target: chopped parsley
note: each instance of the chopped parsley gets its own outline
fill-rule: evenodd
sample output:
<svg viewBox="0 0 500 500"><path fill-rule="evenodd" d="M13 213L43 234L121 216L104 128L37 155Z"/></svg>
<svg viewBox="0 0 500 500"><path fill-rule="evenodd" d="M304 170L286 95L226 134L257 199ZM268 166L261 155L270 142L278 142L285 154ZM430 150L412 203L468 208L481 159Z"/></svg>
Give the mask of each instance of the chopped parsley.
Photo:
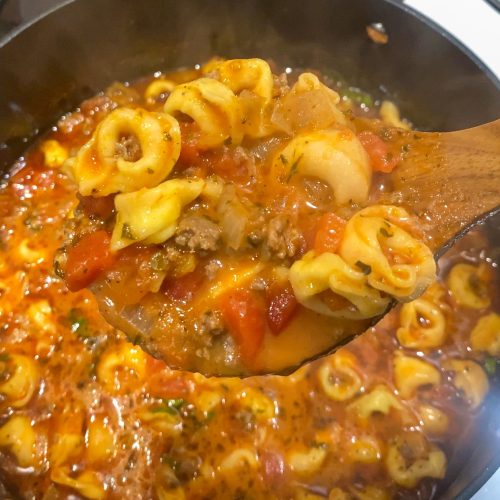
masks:
<svg viewBox="0 0 500 500"><path fill-rule="evenodd" d="M495 375L496 369L496 360L492 357L487 357L484 362L484 367L487 373L491 376Z"/></svg>
<svg viewBox="0 0 500 500"><path fill-rule="evenodd" d="M286 181L289 182L292 176L296 173L298 169L298 165L301 160L303 156L303 154L301 154L293 163L290 168L290 170L287 178Z"/></svg>
<svg viewBox="0 0 500 500"><path fill-rule="evenodd" d="M5 352L1 353L0 354L0 362L5 362L9 361L10 357L9 353Z"/></svg>
<svg viewBox="0 0 500 500"><path fill-rule="evenodd" d="M71 331L81 337L87 337L89 334L89 329L88 320L84 316L79 309L73 307L70 311L68 318L71 326Z"/></svg>
<svg viewBox="0 0 500 500"><path fill-rule="evenodd" d="M372 270L371 266L363 262L358 260L355 264L363 273L365 275L369 275L372 271Z"/></svg>
<svg viewBox="0 0 500 500"><path fill-rule="evenodd" d="M280 159L282 163L282 164L286 166L288 164L288 160L286 158L283 154L280 154Z"/></svg>
<svg viewBox="0 0 500 500"><path fill-rule="evenodd" d="M172 415L177 415L181 407L186 403L184 399L164 399L160 405L156 407L151 410L152 413L166 413Z"/></svg>

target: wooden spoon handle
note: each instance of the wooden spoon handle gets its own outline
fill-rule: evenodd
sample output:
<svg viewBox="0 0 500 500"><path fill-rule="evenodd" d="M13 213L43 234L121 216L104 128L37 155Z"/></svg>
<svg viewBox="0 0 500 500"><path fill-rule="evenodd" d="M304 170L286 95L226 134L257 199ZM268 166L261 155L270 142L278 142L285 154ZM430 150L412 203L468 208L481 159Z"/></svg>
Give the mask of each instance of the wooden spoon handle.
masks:
<svg viewBox="0 0 500 500"><path fill-rule="evenodd" d="M405 205L416 213L428 228L432 238L430 245L435 252L441 253L458 234L469 229L473 224L485 216L496 212L500 207L500 119L481 126L461 131L446 133L407 133L409 146L408 156L394 172L393 179L393 186Z"/></svg>

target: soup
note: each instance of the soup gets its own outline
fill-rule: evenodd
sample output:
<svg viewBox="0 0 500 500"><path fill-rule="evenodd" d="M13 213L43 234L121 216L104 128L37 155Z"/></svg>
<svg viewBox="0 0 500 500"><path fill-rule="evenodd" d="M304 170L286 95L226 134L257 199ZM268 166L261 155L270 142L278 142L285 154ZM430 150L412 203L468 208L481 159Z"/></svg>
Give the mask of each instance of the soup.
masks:
<svg viewBox="0 0 500 500"><path fill-rule="evenodd" d="M56 128L19 160L0 190L1 230L0 306L3 321L0 342L1 395L0 446L0 469L6 485L22 498L110 498L204 499L209 498L343 499L432 498L444 477L455 473L448 465L470 445L476 421L492 384L499 352L499 320L495 274L497 264L483 232L474 231L440 261L440 276L421 298L397 307L381 323L332 355L310 364L287 377L211 378L171 369L114 329L100 315L94 295L86 288L72 293L54 271L54 257L73 229L67 222L80 202L75 184L63 170L63 161L86 142L97 125L112 109L142 97L151 80L131 86L116 84L62 119ZM341 102L354 113L374 119L379 106L368 106L367 96L352 93Z"/></svg>

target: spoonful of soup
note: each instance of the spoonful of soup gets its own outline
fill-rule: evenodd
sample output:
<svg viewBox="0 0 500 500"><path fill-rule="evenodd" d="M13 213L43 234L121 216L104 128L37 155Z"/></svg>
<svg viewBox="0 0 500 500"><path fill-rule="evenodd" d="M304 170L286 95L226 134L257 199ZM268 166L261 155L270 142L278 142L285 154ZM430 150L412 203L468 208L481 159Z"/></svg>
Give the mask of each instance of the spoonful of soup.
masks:
<svg viewBox="0 0 500 500"><path fill-rule="evenodd" d="M176 368L212 375L245 375L288 372L309 359L328 353L374 324L394 303L415 300L436 278L435 256L479 219L497 210L500 200L500 121L452 134L412 132L389 102L382 111L383 119L357 115L351 104L309 72L301 73L292 85L284 75L274 75L268 63L260 59L211 60L195 72L180 72L153 80L145 89L143 98L109 110L89 137L65 164L78 186L79 204L69 225L68 240L56 259L56 269L71 290L90 288L105 319L150 353Z"/></svg>

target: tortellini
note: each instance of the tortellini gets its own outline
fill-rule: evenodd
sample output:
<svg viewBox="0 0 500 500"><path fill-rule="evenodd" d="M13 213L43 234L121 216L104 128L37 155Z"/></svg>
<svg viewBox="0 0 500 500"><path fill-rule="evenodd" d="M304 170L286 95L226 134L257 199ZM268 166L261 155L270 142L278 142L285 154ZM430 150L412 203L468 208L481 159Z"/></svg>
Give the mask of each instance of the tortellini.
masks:
<svg viewBox="0 0 500 500"><path fill-rule="evenodd" d="M366 276L361 270L349 266L340 256L330 253L316 255L314 251L310 251L291 266L289 279L297 299L303 305L321 314L339 318L358 319L368 318L382 314L389 304L390 299L382 294L377 290L368 286ZM340 303L340 307L334 308L326 301L322 299L321 292L330 291L346 300Z"/></svg>
<svg viewBox="0 0 500 500"><path fill-rule="evenodd" d="M300 475L310 475L317 471L321 466L326 458L328 452L325 445L309 447L309 449L299 450L299 449L289 452L287 456L287 461L292 471Z"/></svg>
<svg viewBox="0 0 500 500"><path fill-rule="evenodd" d="M487 376L485 372L479 364L470 360L463 360L453 359L448 361L444 365L445 369L453 372L453 383L473 409L478 408L483 401L489 389L489 384Z"/></svg>
<svg viewBox="0 0 500 500"><path fill-rule="evenodd" d="M337 204L345 204L349 202L362 202L367 200L371 183L371 169L368 155L356 136L350 129L345 128L341 130L328 130L297 134L276 157L273 163L273 175L286 183L295 175L316 177L326 182L332 188Z"/></svg>
<svg viewBox="0 0 500 500"><path fill-rule="evenodd" d="M441 479L445 476L447 462L445 454L435 445L421 442L424 440L419 436L412 436L413 439L398 440L389 446L386 457L386 465L388 472L391 477L397 484L406 488L414 488L420 480L426 477Z"/></svg>
<svg viewBox="0 0 500 500"><path fill-rule="evenodd" d="M378 413L386 415L393 409L397 411L403 410L403 405L389 389L389 388L383 385L378 385L372 389L369 393L361 396L347 406L349 412L354 412L360 419L365 420L373 415Z"/></svg>
<svg viewBox="0 0 500 500"><path fill-rule="evenodd" d="M246 448L238 448L233 451L222 460L219 466L219 469L224 472L231 472L236 470L240 468L251 468L256 469L258 466L258 459L255 450L250 449Z"/></svg>
<svg viewBox="0 0 500 500"><path fill-rule="evenodd" d="M446 335L446 323L444 315L439 306L421 297L409 303L403 304L400 311L400 326L396 333L399 342L405 347L412 349L426 349L438 347L444 343Z"/></svg>
<svg viewBox="0 0 500 500"><path fill-rule="evenodd" d="M173 81L163 78L157 78L150 83L147 87L144 94L146 101L149 105L155 104L158 98L163 95L167 93L171 93L174 89L176 85Z"/></svg>
<svg viewBox="0 0 500 500"><path fill-rule="evenodd" d="M147 410L141 410L138 414L140 419L153 428L165 435L173 436L181 434L183 428L182 419L178 413L174 412L164 411L164 409L152 408Z"/></svg>
<svg viewBox="0 0 500 500"><path fill-rule="evenodd" d="M147 356L141 348L128 343L122 343L117 345L113 346L103 353L97 366L97 377L107 390L113 393L126 393L129 385L129 381L134 385L139 381L144 380L146 374Z"/></svg>
<svg viewBox="0 0 500 500"><path fill-rule="evenodd" d="M203 67L203 72L220 81L234 92L238 97L243 133L247 136L254 138L260 138L272 133L273 129L270 120L272 108L273 82L273 76L268 63L262 59L254 58L252 59L212 60Z"/></svg>
<svg viewBox="0 0 500 500"><path fill-rule="evenodd" d="M449 419L446 413L438 408L429 404L421 404L418 409L421 424L425 433L433 435L439 435L444 434L448 430L449 424Z"/></svg>
<svg viewBox="0 0 500 500"><path fill-rule="evenodd" d="M360 392L363 386L363 382L358 370L356 369L357 361L354 355L344 350L340 350L332 356L325 360L318 371L318 380L323 390L328 397L335 401L344 401L350 399Z"/></svg>
<svg viewBox="0 0 500 500"><path fill-rule="evenodd" d="M199 145L208 149L218 147L228 140L235 145L241 142L243 131L241 121L241 110L239 102L235 94L224 84L214 79L208 78L198 78L200 79L176 86L165 103L164 112L172 115L185 114L194 120L201 130L202 134Z"/></svg>
<svg viewBox="0 0 500 500"><path fill-rule="evenodd" d="M8 420L0 429L0 447L6 447L16 458L20 467L33 467L37 465L39 460L37 445L37 435L30 420L27 416L15 415Z"/></svg>
<svg viewBox="0 0 500 500"><path fill-rule="evenodd" d="M72 163L72 173L78 185L81 195L98 197L120 192L127 193L143 188L154 187L166 178L179 158L181 143L180 127L176 119L166 113L153 113L140 109L118 108L110 113L97 127L92 137L79 151Z"/></svg>
<svg viewBox="0 0 500 500"><path fill-rule="evenodd" d="M394 361L394 376L395 384L401 397L405 399L411 398L420 387L438 385L441 381L441 375L438 369L426 361L411 356L399 355L397 352Z"/></svg>
<svg viewBox="0 0 500 500"><path fill-rule="evenodd" d="M447 277L446 282L451 293L455 300L459 305L475 309L480 309L487 308L491 302L490 296L487 284L488 274L487 265L483 263L478 266L465 263L459 263L452 268Z"/></svg>
<svg viewBox="0 0 500 500"><path fill-rule="evenodd" d="M116 439L108 418L101 415L93 415L89 422L86 435L87 453L87 457L90 463L95 464L104 463L113 457L115 453Z"/></svg>
<svg viewBox="0 0 500 500"><path fill-rule="evenodd" d="M436 266L432 253L425 243L414 237L402 226L409 222L410 216L403 208L387 205L373 205L358 212L348 221L340 246L339 255L351 266L361 266L366 272L369 285L394 297L400 301L410 301L420 296L431 283L435 281L436 273Z"/></svg>
<svg viewBox="0 0 500 500"><path fill-rule="evenodd" d="M204 70L215 73L216 78L232 90L236 95L244 90L248 90L263 98L268 101L272 98L273 86L273 76L268 63L262 59L254 58L248 59L216 60L205 66Z"/></svg>
<svg viewBox="0 0 500 500"><path fill-rule="evenodd" d="M111 242L111 250L116 251L139 241L150 244L164 242L174 234L182 209L200 195L204 186L204 181L196 179L170 179L153 188L148 189L144 188L135 192L122 194L115 196L115 205L117 212L116 224L113 230Z"/></svg>
<svg viewBox="0 0 500 500"><path fill-rule="evenodd" d="M430 249L397 224L406 224L409 216L405 210L394 206L375 206L364 209L355 214L348 222L341 240L338 254L326 252L318 255L312 250L295 262L290 269L289 279L298 301L307 307L325 315L354 319L369 318L383 313L390 301L390 295L401 301L410 301L417 297L435 280L436 266ZM344 298L349 302L340 303L340 307L332 308L322 293L328 291Z"/></svg>
<svg viewBox="0 0 500 500"><path fill-rule="evenodd" d="M18 355L10 354L5 364L5 369L3 375L7 374L7 380L0 384L0 394L6 397L7 401L12 407L17 408L25 406L34 395L39 383L39 373L36 361L29 357L22 355Z"/></svg>
<svg viewBox="0 0 500 500"><path fill-rule="evenodd" d="M480 318L472 330L470 337L471 346L473 350L486 352L492 356L500 356L500 315L496 313L491 313Z"/></svg>
<svg viewBox="0 0 500 500"><path fill-rule="evenodd" d="M262 421L268 420L274 418L276 415L276 409L272 400L260 391L249 387L240 392L237 396L239 403L244 407L250 410L257 420Z"/></svg>
<svg viewBox="0 0 500 500"><path fill-rule="evenodd" d="M382 452L380 443L375 437L368 435L357 437L353 437L348 444L348 451L347 455L350 460L354 462L369 464L378 462L382 457Z"/></svg>

